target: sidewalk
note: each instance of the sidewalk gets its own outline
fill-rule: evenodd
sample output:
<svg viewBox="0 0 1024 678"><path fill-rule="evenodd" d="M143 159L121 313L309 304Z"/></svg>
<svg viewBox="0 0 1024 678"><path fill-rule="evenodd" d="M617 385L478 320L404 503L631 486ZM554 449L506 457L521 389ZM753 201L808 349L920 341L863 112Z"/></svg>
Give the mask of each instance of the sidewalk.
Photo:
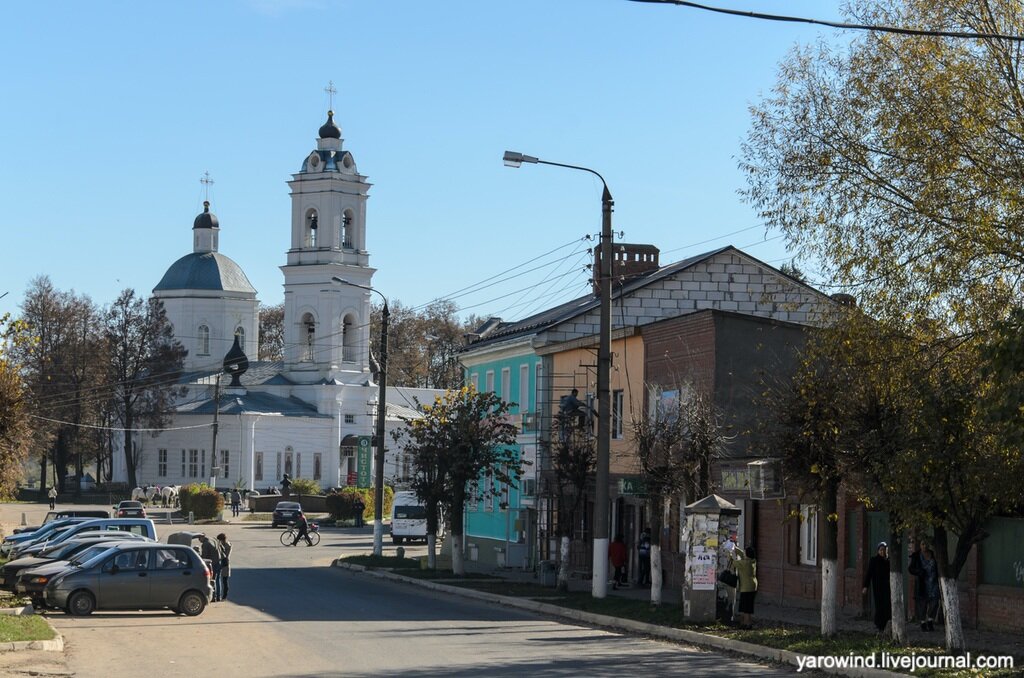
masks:
<svg viewBox="0 0 1024 678"><path fill-rule="evenodd" d="M973 654L1004 655L1020 656L1024 651L1024 634L1012 634L966 628L964 631L968 648ZM758 601L755 607L754 623L769 621L816 628L820 627L820 614L818 609L790 607ZM467 561L464 566L467 572L486 574L510 580L539 584L540 580L534 572L511 568L497 568ZM943 646L944 642L944 629L940 624L934 632L922 632L915 623L907 622L908 640L914 644ZM840 612L836 622L841 630L855 631L874 635L875 629L871 620L844 614ZM613 590L609 584L606 594L637 600L650 600L650 589L632 586ZM681 593L678 589L664 588L662 592L662 605L680 605ZM572 591L591 591L590 579L570 578L568 587Z"/></svg>

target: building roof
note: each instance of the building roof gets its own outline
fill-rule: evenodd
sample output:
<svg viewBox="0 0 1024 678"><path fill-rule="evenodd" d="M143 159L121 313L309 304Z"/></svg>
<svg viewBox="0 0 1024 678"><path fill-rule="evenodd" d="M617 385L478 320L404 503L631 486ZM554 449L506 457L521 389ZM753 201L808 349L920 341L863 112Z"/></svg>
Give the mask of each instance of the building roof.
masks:
<svg viewBox="0 0 1024 678"><path fill-rule="evenodd" d="M503 323L484 337L462 348L460 352L474 351L482 347L513 339L520 336L531 336L599 307L600 299L597 294L588 294L515 322ZM613 291L612 299L627 296L636 290L695 265L724 251L735 248L727 246L667 265L643 275L639 275Z"/></svg>
<svg viewBox="0 0 1024 678"><path fill-rule="evenodd" d="M217 252L193 252L182 257L172 264L153 291L188 290L212 290L256 295L256 291L252 286L243 271L236 263L226 256Z"/></svg>
<svg viewBox="0 0 1024 678"><path fill-rule="evenodd" d="M297 398L291 397L287 398L261 392L248 392L244 394L221 394L218 412L223 415L252 414L274 415L288 417L332 418L331 415L319 413L315 407ZM182 414L213 415L215 410L213 398L207 398L202 400L186 403L177 407L177 413Z"/></svg>

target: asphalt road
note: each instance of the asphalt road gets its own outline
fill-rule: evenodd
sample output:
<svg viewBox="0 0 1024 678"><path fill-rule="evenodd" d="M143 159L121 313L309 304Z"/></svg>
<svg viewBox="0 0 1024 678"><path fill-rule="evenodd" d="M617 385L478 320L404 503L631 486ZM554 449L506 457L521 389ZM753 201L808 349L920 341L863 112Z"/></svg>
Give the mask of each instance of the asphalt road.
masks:
<svg viewBox="0 0 1024 678"><path fill-rule="evenodd" d="M627 636L394 583L330 567L331 560L345 552L369 552L373 543L369 531L323 529L319 547L281 547L278 530L251 522L206 528L213 534L224 531L233 544L230 600L212 605L198 618L178 617L169 612L101 612L79 619L58 612L47 615L67 642L64 657L39 652L19 653L22 658L0 657L0 669L6 675L72 675L84 678L171 674L183 670L198 676L436 676L440 675L541 676L719 675L732 677L791 674L791 669L765 667L731 657L678 645ZM173 527L159 526L162 536Z"/></svg>

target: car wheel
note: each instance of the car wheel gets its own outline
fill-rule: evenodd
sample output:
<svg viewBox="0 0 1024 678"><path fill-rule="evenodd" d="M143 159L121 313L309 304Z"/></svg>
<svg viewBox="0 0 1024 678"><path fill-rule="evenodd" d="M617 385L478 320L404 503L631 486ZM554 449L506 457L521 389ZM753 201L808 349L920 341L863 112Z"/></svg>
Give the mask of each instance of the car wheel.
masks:
<svg viewBox="0 0 1024 678"><path fill-rule="evenodd" d="M92 613L95 608L95 600L91 593L87 591L75 591L69 598L67 604L67 613L76 616L86 616Z"/></svg>
<svg viewBox="0 0 1024 678"><path fill-rule="evenodd" d="M203 612L207 604L206 598L200 593L196 591L188 591L182 595L176 611L187 616L197 616Z"/></svg>

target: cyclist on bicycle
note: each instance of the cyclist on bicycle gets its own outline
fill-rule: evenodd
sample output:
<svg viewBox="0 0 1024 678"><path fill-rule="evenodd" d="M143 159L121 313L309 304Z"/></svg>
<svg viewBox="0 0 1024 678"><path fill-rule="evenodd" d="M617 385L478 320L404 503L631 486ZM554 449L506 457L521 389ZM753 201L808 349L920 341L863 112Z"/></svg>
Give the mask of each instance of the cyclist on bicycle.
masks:
<svg viewBox="0 0 1024 678"><path fill-rule="evenodd" d="M308 521L304 513L300 510L297 517L295 526L296 534L292 546L297 545L300 538L304 538L309 546L313 545L308 533Z"/></svg>

